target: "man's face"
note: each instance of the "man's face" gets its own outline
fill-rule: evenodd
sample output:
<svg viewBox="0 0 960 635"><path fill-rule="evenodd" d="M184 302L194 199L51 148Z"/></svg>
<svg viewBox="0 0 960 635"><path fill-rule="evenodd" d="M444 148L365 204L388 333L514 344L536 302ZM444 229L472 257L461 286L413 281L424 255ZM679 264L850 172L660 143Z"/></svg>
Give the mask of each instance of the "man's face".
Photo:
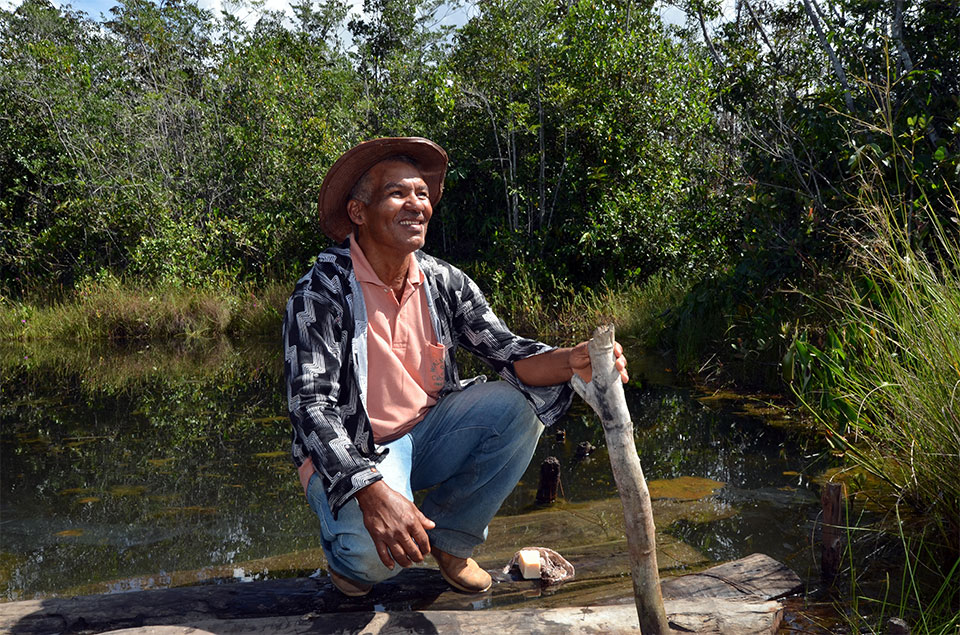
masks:
<svg viewBox="0 0 960 635"><path fill-rule="evenodd" d="M365 252L371 247L382 252L393 252L399 255L406 255L423 247L428 223L432 214L432 206L430 201L428 187L416 167L399 161L386 161L376 164L370 171L371 189L369 205L352 199L347 206L352 221L358 225L358 234Z"/></svg>

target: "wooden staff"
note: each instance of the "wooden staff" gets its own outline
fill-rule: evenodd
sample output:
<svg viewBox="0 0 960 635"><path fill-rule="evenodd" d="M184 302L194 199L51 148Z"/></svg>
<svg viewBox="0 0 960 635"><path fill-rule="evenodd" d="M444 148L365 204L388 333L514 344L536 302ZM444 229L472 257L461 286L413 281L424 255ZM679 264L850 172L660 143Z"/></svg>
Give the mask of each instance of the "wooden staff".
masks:
<svg viewBox="0 0 960 635"><path fill-rule="evenodd" d="M604 429L612 470L624 510L626 534L635 598L641 631L650 634L665 634L670 632L662 599L656 555L655 529L649 492L642 471L633 436L633 426L625 399L619 372L615 367L613 324L597 327L588 346L592 369L592 380L587 384L575 373L571 385L599 416Z"/></svg>

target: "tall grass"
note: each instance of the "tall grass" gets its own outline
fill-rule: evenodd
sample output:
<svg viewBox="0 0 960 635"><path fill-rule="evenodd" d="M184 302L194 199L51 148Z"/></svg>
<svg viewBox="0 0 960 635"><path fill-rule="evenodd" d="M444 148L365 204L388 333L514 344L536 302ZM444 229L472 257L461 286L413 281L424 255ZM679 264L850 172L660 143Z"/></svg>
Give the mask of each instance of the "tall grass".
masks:
<svg viewBox="0 0 960 635"><path fill-rule="evenodd" d="M494 312L515 331L556 344L569 344L588 339L597 325L610 322L616 326L618 341L633 340L642 346L654 347L665 325L669 310L679 304L690 287L689 282L661 272L653 275L642 283L626 283L615 288L604 285L598 288L577 287L550 277L544 280L522 263L515 263L508 271L483 267L474 272Z"/></svg>
<svg viewBox="0 0 960 635"><path fill-rule="evenodd" d="M81 285L75 292L55 301L16 301L0 297L0 339L34 341L52 340L65 341L195 339L228 335L278 338L285 304L294 284L290 282L199 288L153 287L139 283L112 279ZM515 331L561 345L588 338L596 326L607 321L617 324L619 339L636 339L643 345L653 346L666 318L666 310L678 304L690 285L661 273L640 284L627 284L618 288L576 288L568 283L535 275L529 266L519 263L506 270L482 265L474 271L495 313Z"/></svg>
<svg viewBox="0 0 960 635"><path fill-rule="evenodd" d="M869 231L847 234L854 256L851 273L840 290L828 301L837 315L820 348L799 337L790 353L800 370L794 388L826 430L831 443L843 451L850 465L882 480L890 490L885 528L900 538L906 557L904 577L892 594L894 606L886 598L869 600L889 614L908 614L921 632L955 632L960 614L960 390L960 244L957 239L960 220L960 207L947 184L951 209L934 209L923 195L908 197L882 180L863 181L857 202Z"/></svg>
<svg viewBox="0 0 960 635"><path fill-rule="evenodd" d="M902 221L904 215L895 198L868 190L863 193L864 211L876 232L871 238L857 237L856 276L835 300L839 315L838 337L827 357L833 362L833 392L847 404L837 421L843 421L847 429L838 430L852 458L863 468L892 485L901 503L937 518L943 540L960 551L960 381L960 249L954 233L946 231L934 210L924 209L924 222L929 224L931 241L922 249Z"/></svg>
<svg viewBox="0 0 960 635"><path fill-rule="evenodd" d="M5 339L77 341L219 337L228 334L255 336L278 336L283 309L293 284L274 283L255 287L246 285L218 288L157 287L110 279L84 284L67 297L51 302L16 301L0 297L0 337Z"/></svg>

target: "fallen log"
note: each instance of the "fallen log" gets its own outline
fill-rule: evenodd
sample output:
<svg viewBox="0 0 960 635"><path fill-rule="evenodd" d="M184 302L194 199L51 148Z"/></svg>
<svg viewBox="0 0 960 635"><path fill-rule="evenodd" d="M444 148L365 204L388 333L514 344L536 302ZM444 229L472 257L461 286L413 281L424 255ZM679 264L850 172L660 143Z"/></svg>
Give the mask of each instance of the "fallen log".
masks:
<svg viewBox="0 0 960 635"><path fill-rule="evenodd" d="M572 607L540 610L530 609L479 612L473 611L422 611L349 613L267 618L252 620L214 620L193 622L188 626L149 626L111 631L111 635L247 635L257 633L268 633L280 635L307 633L376 633L380 635L419 633L454 633L470 635L486 635L491 632L506 635L604 634L635 633L639 625L635 608L629 605L598 607ZM668 605L671 625L684 631L738 635L755 633L774 634L779 623L779 605L775 602L740 602L715 598L709 605L709 613L705 613L703 604L680 599Z"/></svg>
<svg viewBox="0 0 960 635"><path fill-rule="evenodd" d="M187 627L218 633L281 632L359 632L380 619L381 633L429 632L431 627L440 632L615 632L638 628L637 613L633 605L544 608L539 581L514 580L493 569L496 584L490 594L466 595L452 592L433 569L419 567L404 571L394 579L381 584L366 598L345 598L324 578L298 578L176 588L118 594L30 600L0 604L0 632L17 634L103 632L119 629L155 627L154 633L185 633L189 631L160 631L159 627ZM755 555L686 576L665 579L662 586L668 620L675 628L724 633L773 633L780 618L780 605L774 599L798 590L801 580L785 566L762 554ZM513 605L525 599L538 605L520 609L479 611L502 598ZM610 583L604 578L589 578L590 568L582 569L578 561L579 583L586 586ZM628 589L621 584L619 597L599 600L603 602L632 602ZM428 607L460 610L415 610ZM599 557L592 566L602 570Z"/></svg>

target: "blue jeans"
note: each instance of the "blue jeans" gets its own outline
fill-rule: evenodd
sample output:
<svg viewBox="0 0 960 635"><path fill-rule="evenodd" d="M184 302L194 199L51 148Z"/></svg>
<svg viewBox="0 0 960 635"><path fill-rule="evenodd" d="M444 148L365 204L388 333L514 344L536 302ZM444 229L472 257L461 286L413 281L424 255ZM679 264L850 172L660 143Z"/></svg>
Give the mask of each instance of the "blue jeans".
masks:
<svg viewBox="0 0 960 635"><path fill-rule="evenodd" d="M377 467L386 484L412 501L414 491L431 488L421 507L423 514L437 524L428 533L431 546L458 557L469 557L475 547L486 539L487 526L528 466L543 428L529 404L517 390L504 381L473 384L463 391L446 395L407 435L383 445L391 450ZM363 522L362 513L356 500L352 499L340 509L337 520L332 517L320 476L314 473L308 485L308 502L321 521L322 543L329 567L338 573L356 581L375 583L390 578L401 571L401 567L387 568L381 561Z"/></svg>

